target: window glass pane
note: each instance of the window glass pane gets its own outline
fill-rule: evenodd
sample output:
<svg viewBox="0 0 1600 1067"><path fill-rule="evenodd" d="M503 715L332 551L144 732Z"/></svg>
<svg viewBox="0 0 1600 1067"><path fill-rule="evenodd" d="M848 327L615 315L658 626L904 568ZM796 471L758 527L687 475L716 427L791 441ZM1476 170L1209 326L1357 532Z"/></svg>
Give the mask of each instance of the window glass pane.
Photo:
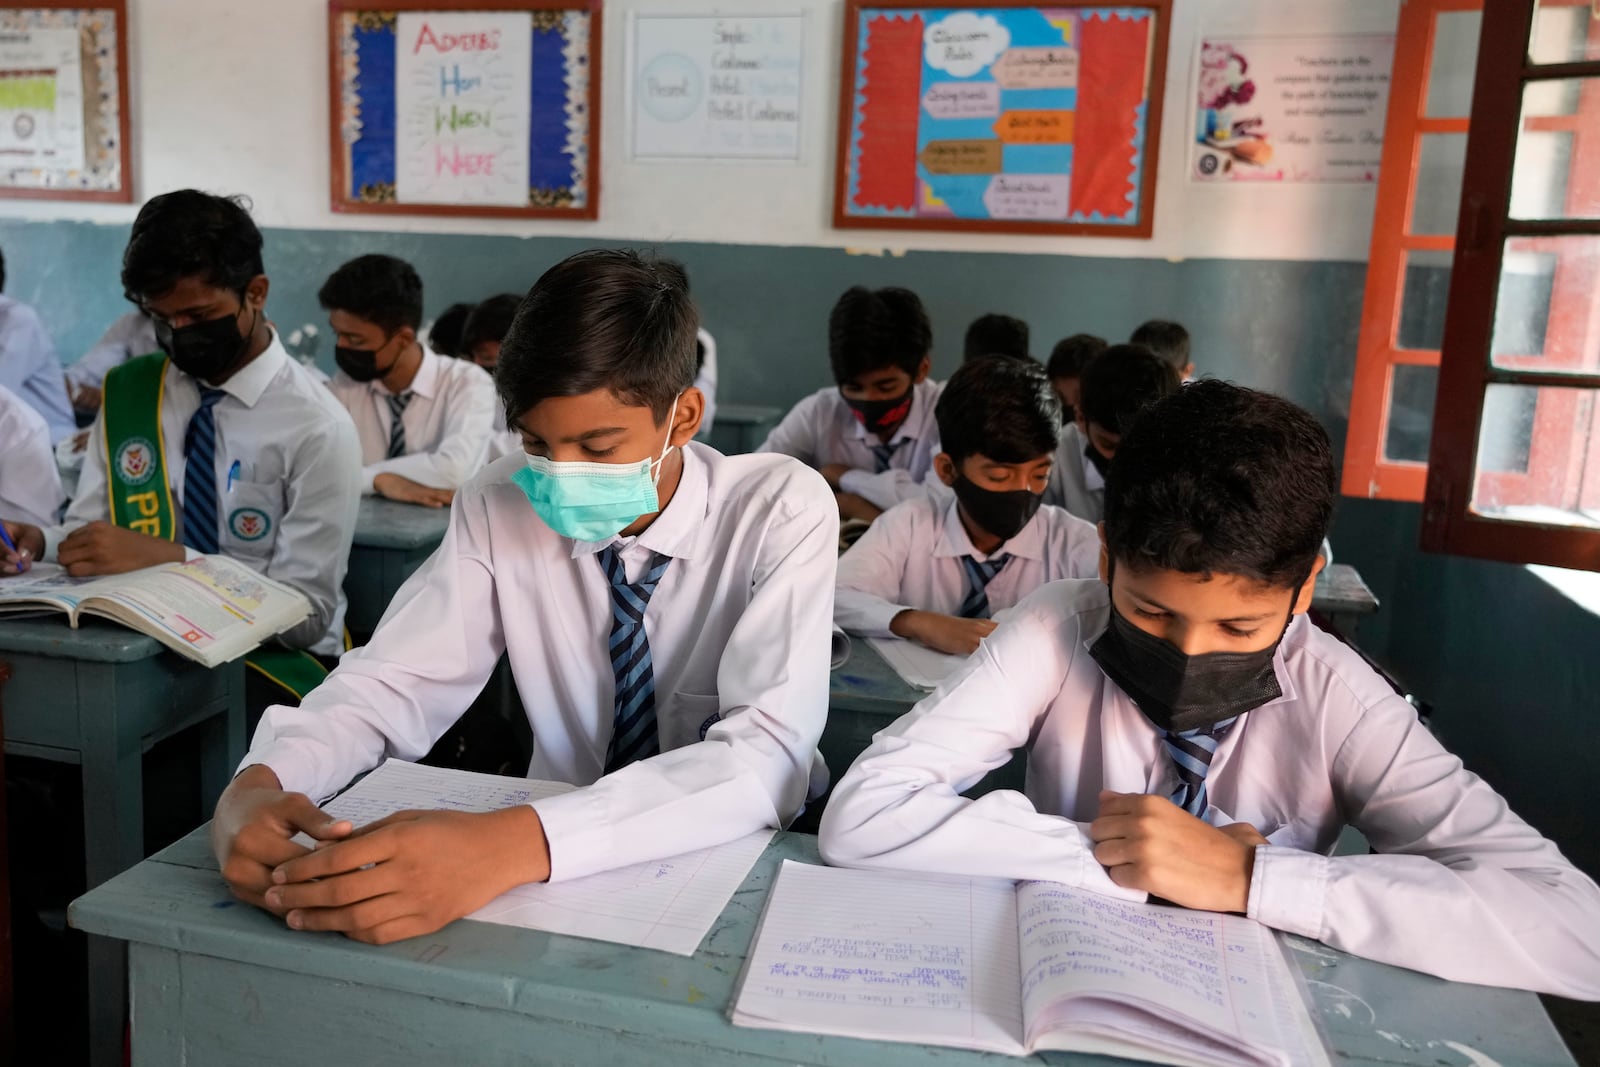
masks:
<svg viewBox="0 0 1600 1067"><path fill-rule="evenodd" d="M1424 134L1420 138L1409 233L1421 236L1455 234L1459 214L1467 134Z"/></svg>
<svg viewBox="0 0 1600 1067"><path fill-rule="evenodd" d="M1488 385L1479 437L1472 509L1480 515L1505 519L1600 528L1600 434L1596 433L1597 393L1582 389L1494 384Z"/></svg>
<svg viewBox="0 0 1600 1067"><path fill-rule="evenodd" d="M1469 117L1482 15L1481 11L1449 11L1439 13L1435 19L1433 47L1429 59L1428 89L1425 116L1434 117Z"/></svg>
<svg viewBox="0 0 1600 1067"><path fill-rule="evenodd" d="M1594 296L1600 284L1600 236L1564 236L1543 238L1513 238L1506 243L1497 292L1491 353L1492 362L1499 367L1557 373L1594 373L1600 369L1600 301Z"/></svg>
<svg viewBox="0 0 1600 1067"><path fill-rule="evenodd" d="M1547 0L1542 0L1537 4L1529 45L1529 58L1535 64L1549 64L1600 59L1600 33L1597 29L1597 16L1590 3L1552 3Z"/></svg>
<svg viewBox="0 0 1600 1067"><path fill-rule="evenodd" d="M1593 137L1593 131L1600 128L1600 78L1529 82L1524 89L1522 117L1512 171L1511 217L1521 219L1600 218L1600 142Z"/></svg>
<svg viewBox="0 0 1600 1067"><path fill-rule="evenodd" d="M1395 342L1398 348L1434 351L1441 349L1451 274L1452 252L1425 250L1406 252L1401 299Z"/></svg>
<svg viewBox="0 0 1600 1067"><path fill-rule="evenodd" d="M1437 367L1399 364L1391 369L1390 402L1384 440L1384 459L1394 462L1427 463L1439 371Z"/></svg>

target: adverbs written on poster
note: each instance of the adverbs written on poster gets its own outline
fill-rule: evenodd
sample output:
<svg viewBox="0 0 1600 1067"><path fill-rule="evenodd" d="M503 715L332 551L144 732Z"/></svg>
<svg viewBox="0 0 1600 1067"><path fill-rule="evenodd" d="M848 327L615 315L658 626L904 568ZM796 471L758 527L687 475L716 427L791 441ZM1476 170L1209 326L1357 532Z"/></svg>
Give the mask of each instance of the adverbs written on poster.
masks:
<svg viewBox="0 0 1600 1067"><path fill-rule="evenodd" d="M1198 64L1195 130L1190 175L1195 181L1342 182L1376 182L1380 162L1394 46L1393 35L1318 37L1218 37L1203 39Z"/></svg>
<svg viewBox="0 0 1600 1067"><path fill-rule="evenodd" d="M24 31L0 33L0 160L6 167L35 167L53 170L78 171L85 166L82 43L78 29L36 29Z"/></svg>

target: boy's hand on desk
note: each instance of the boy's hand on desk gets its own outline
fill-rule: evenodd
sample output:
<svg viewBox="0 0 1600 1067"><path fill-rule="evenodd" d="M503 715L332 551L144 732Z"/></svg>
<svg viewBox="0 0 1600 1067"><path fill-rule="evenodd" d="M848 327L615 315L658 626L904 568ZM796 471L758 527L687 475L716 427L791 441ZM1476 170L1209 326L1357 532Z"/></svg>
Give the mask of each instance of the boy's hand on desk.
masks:
<svg viewBox="0 0 1600 1067"><path fill-rule="evenodd" d="M58 561L72 577L118 574L164 563L183 561L187 557L183 545L112 525L103 521L95 521L75 530L62 541L58 549Z"/></svg>
<svg viewBox="0 0 1600 1067"><path fill-rule="evenodd" d="M1201 910L1244 913L1247 909L1255 846L1267 843L1252 825L1241 823L1218 829L1183 810L1163 796L1100 792L1100 815L1089 825L1089 835L1095 843L1094 855L1117 885L1142 890L1181 906Z"/></svg>
<svg viewBox="0 0 1600 1067"><path fill-rule="evenodd" d="M449 506L455 494L454 490L433 488L391 472L384 472L375 476L373 482L374 490L383 497L400 502L438 508Z"/></svg>
<svg viewBox="0 0 1600 1067"><path fill-rule="evenodd" d="M859 495L845 492L836 492L836 499L842 519L859 519L866 522L873 522L883 511Z"/></svg>
<svg viewBox="0 0 1600 1067"><path fill-rule="evenodd" d="M907 610L897 614L891 622L890 629L895 635L914 640L939 652L957 655L970 655L977 650L982 639L994 631L996 623L989 619L970 619L917 610Z"/></svg>
<svg viewBox="0 0 1600 1067"><path fill-rule="evenodd" d="M288 925L293 929L339 931L363 943L382 944L429 933L473 912L516 885L547 880L551 871L548 844L534 808L522 806L485 813L438 811L402 811L362 828L352 837L283 863L272 875L277 884L265 894L268 908L287 913Z"/></svg>
<svg viewBox="0 0 1600 1067"><path fill-rule="evenodd" d="M18 550L14 552L0 542L0 576L12 576L23 573L43 554L45 545L42 530L29 524L5 522L3 526L7 535Z"/></svg>
<svg viewBox="0 0 1600 1067"><path fill-rule="evenodd" d="M211 827L212 846L223 876L236 896L247 902L283 914L264 900L264 893L273 885L272 870L289 859L310 854L308 849L290 840L299 832L321 841L337 840L349 835L354 829L348 820L336 820L313 804L304 794L284 792L274 771L263 765L250 766L238 775L219 799Z"/></svg>
<svg viewBox="0 0 1600 1067"><path fill-rule="evenodd" d="M834 463L822 466L819 471L831 487L836 493L840 491L840 483L842 476L853 468L845 464Z"/></svg>

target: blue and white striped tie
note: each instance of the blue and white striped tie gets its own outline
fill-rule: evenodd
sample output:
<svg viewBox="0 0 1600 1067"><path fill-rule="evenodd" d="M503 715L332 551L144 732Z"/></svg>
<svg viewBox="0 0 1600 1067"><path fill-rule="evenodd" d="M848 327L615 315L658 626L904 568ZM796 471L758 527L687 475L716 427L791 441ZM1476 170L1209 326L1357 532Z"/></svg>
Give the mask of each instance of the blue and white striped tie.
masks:
<svg viewBox="0 0 1600 1067"><path fill-rule="evenodd" d="M882 473L889 470L892 458L901 445L905 443L905 439L887 444L869 445L874 457L875 473Z"/></svg>
<svg viewBox="0 0 1600 1067"><path fill-rule="evenodd" d="M990 618L990 607L985 588L1012 558L1009 554L1003 554L990 560L980 561L968 554L961 557L967 583L967 592L959 611L960 618Z"/></svg>
<svg viewBox="0 0 1600 1067"><path fill-rule="evenodd" d="M597 558L610 586L612 613L609 647L615 682L613 732L608 748L604 771L606 775L631 763L657 754L660 750L655 704L652 659L643 619L647 605L671 561L670 557L654 553L643 576L637 583L627 583L625 567L614 544L600 550Z"/></svg>
<svg viewBox="0 0 1600 1067"><path fill-rule="evenodd" d="M397 458L406 455L406 435L403 423L403 414L415 394L408 392L398 395L390 395L386 397L391 416L388 447L386 458Z"/></svg>
<svg viewBox="0 0 1600 1067"><path fill-rule="evenodd" d="M213 408L226 395L224 390L201 387L200 406L189 421L185 436L185 467L183 501L182 542L201 554L213 554L219 551L218 495L216 482L215 425Z"/></svg>
<svg viewBox="0 0 1600 1067"><path fill-rule="evenodd" d="M1171 798L1174 803L1196 817L1204 818L1208 805L1206 780L1211 762L1221 738L1239 717L1235 716L1209 726L1181 732L1166 732L1164 741L1178 773L1179 783Z"/></svg>

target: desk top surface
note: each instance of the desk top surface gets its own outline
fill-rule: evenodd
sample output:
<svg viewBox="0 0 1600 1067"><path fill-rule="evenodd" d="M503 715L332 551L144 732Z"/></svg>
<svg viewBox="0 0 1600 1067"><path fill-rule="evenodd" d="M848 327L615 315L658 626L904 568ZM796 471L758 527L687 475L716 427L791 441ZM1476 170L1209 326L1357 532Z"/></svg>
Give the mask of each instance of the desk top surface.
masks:
<svg viewBox="0 0 1600 1067"><path fill-rule="evenodd" d="M442 541L448 525L450 508L433 508L397 502L374 496L363 496L360 500L353 544L361 548L413 550L434 548Z"/></svg>
<svg viewBox="0 0 1600 1067"><path fill-rule="evenodd" d="M129 663L151 658L165 650L155 639L112 622L88 617L82 617L78 630L72 628L65 614L52 613L45 616L25 618L0 616L0 659L7 653L27 654L95 662Z"/></svg>
<svg viewBox="0 0 1600 1067"><path fill-rule="evenodd" d="M782 859L818 862L815 837L778 833L693 957L463 920L431 935L384 947L368 947L331 934L292 933L270 915L234 901L217 874L203 826L173 846L90 892L71 906L71 925L90 933L261 966L264 993L275 972L302 973L358 984L381 995L385 990L537 1016L576 1028L607 1027L652 1035L781 1060L865 1065L998 1063L1001 1059L954 1050L744 1029L731 1026L725 1017L767 893ZM1535 995L1452 983L1349 956L1313 942L1289 937L1290 955L1305 977L1324 1031L1342 1063L1456 1067L1572 1064ZM1081 1063L1083 1058L1048 1053L1042 1063Z"/></svg>
<svg viewBox="0 0 1600 1067"><path fill-rule="evenodd" d="M1314 590L1313 607L1323 612L1338 613L1371 614L1378 610L1379 602L1353 565L1335 563L1325 568L1318 578Z"/></svg>
<svg viewBox="0 0 1600 1067"><path fill-rule="evenodd" d="M830 673L829 708L834 711L880 714L898 718L929 693L906 682L862 636L851 636L851 653L844 664Z"/></svg>

